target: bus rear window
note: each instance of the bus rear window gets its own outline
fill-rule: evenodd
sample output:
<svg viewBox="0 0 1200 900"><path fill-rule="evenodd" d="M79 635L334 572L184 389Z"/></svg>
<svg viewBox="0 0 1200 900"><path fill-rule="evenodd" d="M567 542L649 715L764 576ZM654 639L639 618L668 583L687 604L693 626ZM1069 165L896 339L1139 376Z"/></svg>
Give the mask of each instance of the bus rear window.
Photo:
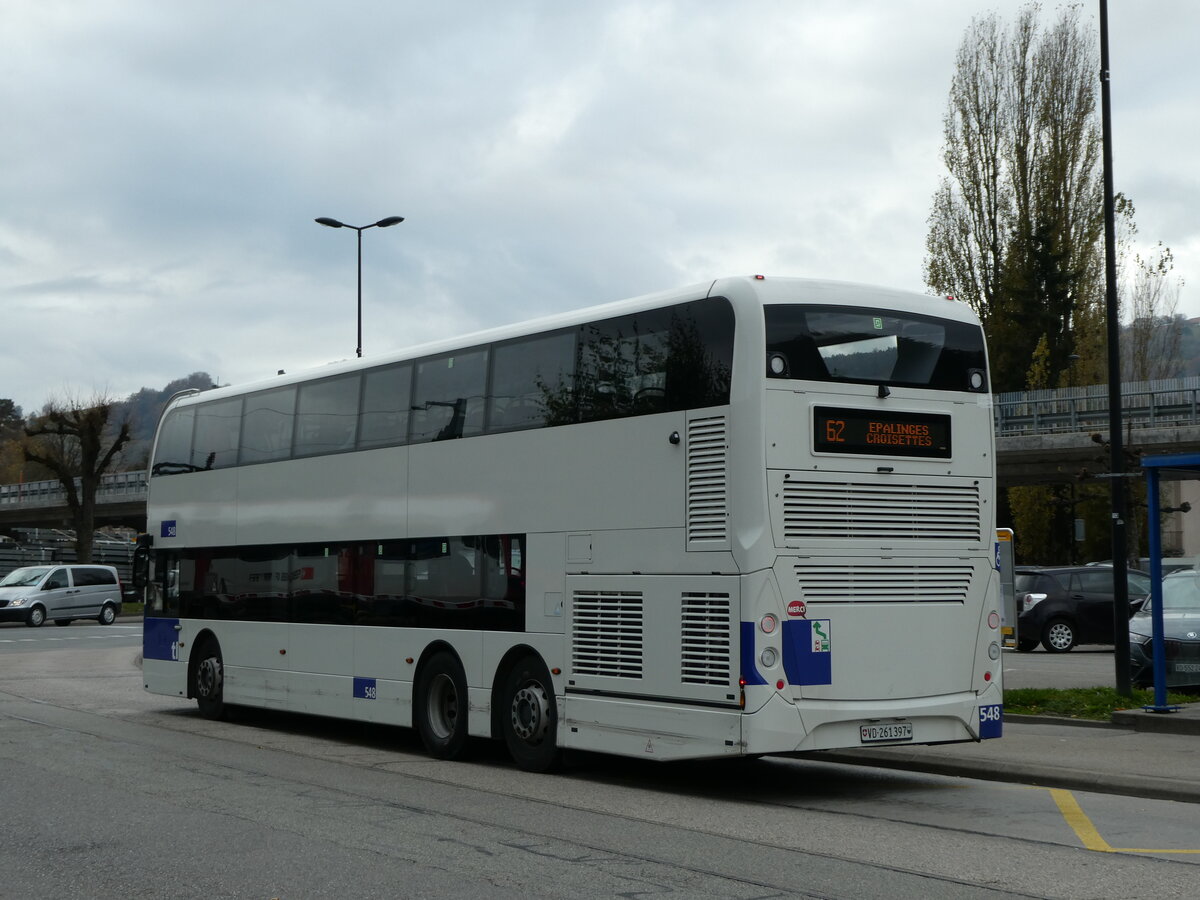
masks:
<svg viewBox="0 0 1200 900"><path fill-rule="evenodd" d="M766 305L767 377L833 382L849 382L917 387L951 391L987 392L988 386L983 335L978 325L888 310L848 307L796 305Z"/></svg>

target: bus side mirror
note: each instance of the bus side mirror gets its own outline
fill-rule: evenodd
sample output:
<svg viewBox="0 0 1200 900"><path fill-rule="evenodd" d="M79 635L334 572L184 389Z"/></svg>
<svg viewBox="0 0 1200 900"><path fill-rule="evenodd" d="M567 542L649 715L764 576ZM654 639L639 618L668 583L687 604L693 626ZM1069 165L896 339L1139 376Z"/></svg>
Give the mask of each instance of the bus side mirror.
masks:
<svg viewBox="0 0 1200 900"><path fill-rule="evenodd" d="M149 566L151 554L152 538L150 534L140 534L136 539L131 572L133 586L138 590L144 590L149 582Z"/></svg>

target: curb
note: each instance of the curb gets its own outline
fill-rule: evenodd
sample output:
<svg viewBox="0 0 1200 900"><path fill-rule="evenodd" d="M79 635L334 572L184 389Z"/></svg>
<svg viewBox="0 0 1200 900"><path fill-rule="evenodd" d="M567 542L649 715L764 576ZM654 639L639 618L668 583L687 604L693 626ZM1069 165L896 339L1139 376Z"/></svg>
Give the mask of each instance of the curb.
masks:
<svg viewBox="0 0 1200 900"><path fill-rule="evenodd" d="M1115 726L1146 733L1170 734L1200 736L1200 712L1191 707L1178 711L1161 713L1148 710L1129 710L1117 711L1112 714L1112 721Z"/></svg>
<svg viewBox="0 0 1200 900"><path fill-rule="evenodd" d="M1143 709L1114 711L1111 715L1111 721L1092 720L1036 715L1005 714L1004 722L1016 724L1051 725L1090 728L1129 730L1145 733L1188 735L1200 735L1200 709L1191 706L1164 713Z"/></svg>
<svg viewBox="0 0 1200 900"><path fill-rule="evenodd" d="M859 750L855 749L794 754L796 758L919 772L995 782L1022 784L1046 788L1057 788L1160 800L1200 803L1200 785L1184 783L1174 779L1144 776L1102 774L1090 771L1028 763L1015 764L988 760L976 762L926 755L916 751L895 754L880 750Z"/></svg>
<svg viewBox="0 0 1200 900"><path fill-rule="evenodd" d="M1004 723L1023 724L1068 726L1075 727L1109 729L1120 727L1113 722L1101 720L1082 719L1056 716L1014 714L1004 713Z"/></svg>

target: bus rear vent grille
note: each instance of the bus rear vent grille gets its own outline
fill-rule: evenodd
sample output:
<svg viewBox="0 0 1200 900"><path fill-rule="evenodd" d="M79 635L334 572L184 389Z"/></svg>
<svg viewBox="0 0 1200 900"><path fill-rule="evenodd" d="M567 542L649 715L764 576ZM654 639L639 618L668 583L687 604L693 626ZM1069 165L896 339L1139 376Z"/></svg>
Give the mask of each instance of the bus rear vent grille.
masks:
<svg viewBox="0 0 1200 900"><path fill-rule="evenodd" d="M686 592L682 594L681 669L682 683L729 686L732 682L732 609L730 595L726 593L708 593Z"/></svg>
<svg viewBox="0 0 1200 900"><path fill-rule="evenodd" d="M981 538L981 506L978 485L945 486L910 484L790 482L784 484L784 532L787 540L835 539L900 540L945 540L978 542Z"/></svg>
<svg viewBox="0 0 1200 900"><path fill-rule="evenodd" d="M572 596L572 670L575 675L589 675L621 678L640 679L643 674L644 650L644 603L642 592L594 591L576 591Z"/></svg>
<svg viewBox="0 0 1200 900"><path fill-rule="evenodd" d="M844 603L895 602L965 602L972 581L973 567L970 563L947 562L911 565L868 564L838 565L796 564L794 568L804 599L809 602Z"/></svg>
<svg viewBox="0 0 1200 900"><path fill-rule="evenodd" d="M726 542L728 538L727 451L726 423L724 415L690 420L687 425L687 535L689 543L713 544Z"/></svg>

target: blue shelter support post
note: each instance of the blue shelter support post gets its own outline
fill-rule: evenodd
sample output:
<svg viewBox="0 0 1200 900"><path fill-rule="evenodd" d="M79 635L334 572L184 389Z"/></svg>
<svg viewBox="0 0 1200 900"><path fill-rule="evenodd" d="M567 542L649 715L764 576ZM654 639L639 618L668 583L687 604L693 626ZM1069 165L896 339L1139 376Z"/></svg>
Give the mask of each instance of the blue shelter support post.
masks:
<svg viewBox="0 0 1200 900"><path fill-rule="evenodd" d="M1151 625L1152 665L1154 685L1154 705L1143 707L1147 711L1165 713L1178 711L1180 707L1167 705L1167 675L1166 671L1161 532L1159 489L1163 471L1172 479L1200 478L1200 453L1144 456L1141 461L1147 480L1148 549L1150 557L1151 591Z"/></svg>

